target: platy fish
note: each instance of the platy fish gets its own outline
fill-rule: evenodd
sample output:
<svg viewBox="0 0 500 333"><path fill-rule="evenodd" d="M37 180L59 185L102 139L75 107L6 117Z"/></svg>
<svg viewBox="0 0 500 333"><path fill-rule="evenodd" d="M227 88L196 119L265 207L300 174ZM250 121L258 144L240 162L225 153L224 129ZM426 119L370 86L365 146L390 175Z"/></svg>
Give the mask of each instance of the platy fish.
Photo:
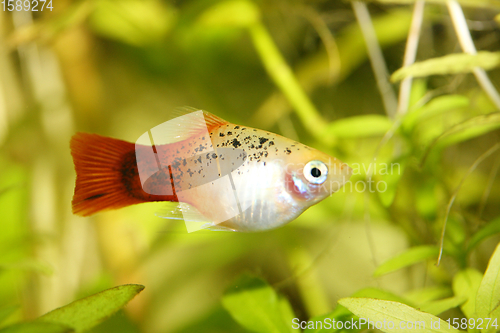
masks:
<svg viewBox="0 0 500 333"><path fill-rule="evenodd" d="M155 127L142 135L135 144L94 134L78 133L73 136L70 145L76 172L76 184L72 203L73 213L83 216L88 216L104 210L115 209L144 202L161 201L178 202L178 210L164 216L168 218L178 218L180 212L190 232L202 228L217 230L252 232L277 228L295 219L308 208L324 199L342 187L351 175L352 169L337 159L308 146L273 133L231 123L205 111L190 109L183 115Z"/></svg>

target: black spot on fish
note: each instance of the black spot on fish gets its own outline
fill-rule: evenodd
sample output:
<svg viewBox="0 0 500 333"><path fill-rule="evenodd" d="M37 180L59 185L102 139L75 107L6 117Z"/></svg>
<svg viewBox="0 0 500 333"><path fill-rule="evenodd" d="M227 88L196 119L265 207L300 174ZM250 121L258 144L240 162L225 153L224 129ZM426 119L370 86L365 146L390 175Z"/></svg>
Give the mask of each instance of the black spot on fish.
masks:
<svg viewBox="0 0 500 333"><path fill-rule="evenodd" d="M217 157L217 156L214 152L212 155L212 158L216 159Z"/></svg>
<svg viewBox="0 0 500 333"><path fill-rule="evenodd" d="M273 146L274 145L274 141L269 141L269 146Z"/></svg>
<svg viewBox="0 0 500 333"><path fill-rule="evenodd" d="M287 155L291 154L291 151L288 147L287 149L286 147L285 152Z"/></svg>
<svg viewBox="0 0 500 333"><path fill-rule="evenodd" d="M233 139L232 144L234 148L239 148L237 147L241 146L240 140L239 142L237 139Z"/></svg>
<svg viewBox="0 0 500 333"><path fill-rule="evenodd" d="M239 129L241 127L239 126L235 126L234 129Z"/></svg>
<svg viewBox="0 0 500 333"><path fill-rule="evenodd" d="M259 140L259 142L261 145L268 141L269 141L269 139L262 137L260 137Z"/></svg>
<svg viewBox="0 0 500 333"><path fill-rule="evenodd" d="M199 156L197 160L200 164L202 161L201 156Z"/></svg>
<svg viewBox="0 0 500 333"><path fill-rule="evenodd" d="M228 137L230 135L232 135L232 133L233 132L229 131L227 133Z"/></svg>
<svg viewBox="0 0 500 333"><path fill-rule="evenodd" d="M224 137L225 136L221 131L219 134L220 137Z"/></svg>
<svg viewBox="0 0 500 333"><path fill-rule="evenodd" d="M177 160L176 158L172 164L172 168L173 167L177 169L180 165L179 158L177 158Z"/></svg>
<svg viewBox="0 0 500 333"><path fill-rule="evenodd" d="M183 166L186 166L187 162L186 159L183 159Z"/></svg>

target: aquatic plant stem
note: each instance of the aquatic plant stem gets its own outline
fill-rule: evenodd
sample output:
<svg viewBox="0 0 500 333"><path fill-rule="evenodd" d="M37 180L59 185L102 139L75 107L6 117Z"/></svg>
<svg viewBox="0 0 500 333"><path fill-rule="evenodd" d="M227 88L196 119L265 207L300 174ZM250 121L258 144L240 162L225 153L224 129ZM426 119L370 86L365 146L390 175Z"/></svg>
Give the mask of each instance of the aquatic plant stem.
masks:
<svg viewBox="0 0 500 333"><path fill-rule="evenodd" d="M294 108L302 123L311 134L321 142L330 142L334 139L331 133L327 139L325 132L327 124L315 107L299 83L291 68L287 64L266 28L261 22L255 22L248 27L253 43L270 77L283 93Z"/></svg>
<svg viewBox="0 0 500 333"><path fill-rule="evenodd" d="M467 178L477 167L480 163L495 152L500 149L500 143L497 143L487 151L477 158L473 165L469 168L457 187L454 191L449 201L447 206L442 229L440 240L440 244L439 255L437 261L436 266L439 266L442 256L443 252L445 232L451 208L463 184Z"/></svg>
<svg viewBox="0 0 500 333"><path fill-rule="evenodd" d="M370 60L375 76L378 88L380 92L386 113L390 118L394 118L397 108L397 100L396 95L389 81L389 73L379 44L376 35L370 15L366 4L360 1L353 1L352 6L357 20L364 38Z"/></svg>
<svg viewBox="0 0 500 333"><path fill-rule="evenodd" d="M425 1L416 1L414 7L411 25L407 40L403 63L403 67L410 66L415 62L423 19L424 13ZM400 85L399 97L398 101L397 114L402 115L406 114L408 111L413 77L408 77L403 80Z"/></svg>
<svg viewBox="0 0 500 333"><path fill-rule="evenodd" d="M465 17L460 4L454 0L448 0L447 3L448 10L461 47L464 52L470 54L478 54L469 31ZM496 107L496 108L500 110L500 95L489 78L485 70L479 67L475 67L473 72L478 82L482 88Z"/></svg>

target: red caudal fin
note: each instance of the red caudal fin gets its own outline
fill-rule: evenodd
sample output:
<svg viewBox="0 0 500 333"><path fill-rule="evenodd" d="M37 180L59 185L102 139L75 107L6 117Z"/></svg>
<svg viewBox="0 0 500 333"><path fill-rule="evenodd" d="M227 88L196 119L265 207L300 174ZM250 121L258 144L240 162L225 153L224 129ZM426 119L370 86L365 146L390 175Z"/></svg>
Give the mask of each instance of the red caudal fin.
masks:
<svg viewBox="0 0 500 333"><path fill-rule="evenodd" d="M77 176L74 195L72 202L73 213L83 216L88 216L103 210L119 208L138 203L150 201L146 194L142 191L137 173L137 169L135 157L135 144L94 134L78 133L71 138L70 146Z"/></svg>

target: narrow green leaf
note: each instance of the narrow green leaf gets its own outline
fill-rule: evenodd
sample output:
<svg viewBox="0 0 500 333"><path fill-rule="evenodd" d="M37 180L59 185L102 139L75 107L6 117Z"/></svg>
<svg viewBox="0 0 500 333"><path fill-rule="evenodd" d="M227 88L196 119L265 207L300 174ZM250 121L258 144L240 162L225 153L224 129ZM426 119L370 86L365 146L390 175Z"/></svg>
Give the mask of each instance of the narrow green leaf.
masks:
<svg viewBox="0 0 500 333"><path fill-rule="evenodd" d="M449 146L453 144L471 139L483 135L500 127L500 112L496 112L490 114L477 116L469 119L453 127L441 135L439 145L441 147Z"/></svg>
<svg viewBox="0 0 500 333"><path fill-rule="evenodd" d="M461 305L467 301L467 297L460 297L457 296L453 297L440 300L430 302L420 306L420 309L425 312L435 315L438 315L446 311Z"/></svg>
<svg viewBox="0 0 500 333"><path fill-rule="evenodd" d="M476 311L479 318L486 318L491 317L492 311L496 309L500 302L500 244L498 244L491 258L478 290L476 298Z"/></svg>
<svg viewBox="0 0 500 333"><path fill-rule="evenodd" d="M293 332L291 322L286 323L283 318L290 315L285 313L283 304L280 305L279 299L277 293L264 281L258 278L244 274L237 282L234 287L230 288L225 294L222 299L222 303L224 307L238 323L247 329L254 332L273 333Z"/></svg>
<svg viewBox="0 0 500 333"><path fill-rule="evenodd" d="M386 174L381 175L381 181L377 185L377 193L382 203L385 207L389 207L393 202L395 198L398 187L399 180L400 180L406 166L408 160L407 156L403 156L391 161L388 165L395 166L397 167L393 168L391 166L391 172L387 172Z"/></svg>
<svg viewBox="0 0 500 333"><path fill-rule="evenodd" d="M282 317L285 323L291 323L294 318L296 318L296 316L294 313L293 309L290 304L287 298L286 298L282 296L278 296L279 298L279 308L282 315Z"/></svg>
<svg viewBox="0 0 500 333"><path fill-rule="evenodd" d="M448 297L453 295L453 292L451 288L442 286L434 286L430 287L422 288L418 289L414 289L405 294L406 298L411 301L418 305L420 305Z"/></svg>
<svg viewBox="0 0 500 333"><path fill-rule="evenodd" d="M469 98L461 95L443 95L445 96L440 96L433 99L423 106L409 113L404 117L402 125L406 130L410 130L417 124L423 120L427 119L433 116L441 114L448 111L463 108L469 106L470 102Z"/></svg>
<svg viewBox="0 0 500 333"><path fill-rule="evenodd" d="M13 305L11 306L7 306L0 309L0 323L1 323L5 320L13 313L18 309L19 309L19 306L17 305Z"/></svg>
<svg viewBox="0 0 500 333"><path fill-rule="evenodd" d="M467 252L469 252L485 239L495 234L500 233L500 216L489 223L473 235L470 240L467 248Z"/></svg>
<svg viewBox="0 0 500 333"><path fill-rule="evenodd" d="M448 129L434 139L434 141L428 146L423 158L423 163L424 163L431 150L435 147L443 148L450 145L470 139L480 136L500 127L500 112L494 112L489 114L477 116L466 120Z"/></svg>
<svg viewBox="0 0 500 333"><path fill-rule="evenodd" d="M413 306L407 299L403 298L392 293L378 288L369 287L360 290L356 292L351 296L356 297L360 297L378 299L384 300L393 301ZM331 312L327 314L311 318L310 321L314 322L319 321L326 323L325 319L333 319L336 321L348 320L352 317L352 313L342 305L338 304L335 309ZM314 329L310 328L306 329L303 333L321 333L332 332L332 330L327 328L329 326L325 325L326 327Z"/></svg>
<svg viewBox="0 0 500 333"><path fill-rule="evenodd" d="M30 258L26 258L28 259L23 259L16 262L10 262L0 263L0 270L20 270L31 271L41 273L47 275L53 275L53 268L49 264L36 260Z"/></svg>
<svg viewBox="0 0 500 333"><path fill-rule="evenodd" d="M456 274L453 279L453 289L455 296L460 297L464 297L468 300L461 305L461 309L464 314L469 318L473 317L475 313L476 309L476 297L479 286L480 286L483 275L478 271L472 268L468 268Z"/></svg>
<svg viewBox="0 0 500 333"><path fill-rule="evenodd" d="M202 14L199 20L200 25L212 27L241 27L239 28L247 27L256 22L260 19L260 12L258 7L253 2L245 0L230 0L228 1L223 1L216 4L211 7Z"/></svg>
<svg viewBox="0 0 500 333"><path fill-rule="evenodd" d="M103 36L136 46L142 46L156 42L160 40L167 34L173 25L175 14L174 9L159 1L139 0L124 0L120 1L104 0L95 2L95 7L89 18L89 24L93 31Z"/></svg>
<svg viewBox="0 0 500 333"><path fill-rule="evenodd" d="M433 258L437 258L440 249L434 246L424 245L411 248L404 252L386 261L379 266L374 273L374 276L380 276L399 269L406 267L425 260Z"/></svg>
<svg viewBox="0 0 500 333"><path fill-rule="evenodd" d="M353 138L375 136L380 136L385 134L392 126L392 121L385 116L373 114L369 115L355 116L334 121L328 125L327 132L332 134L339 138Z"/></svg>
<svg viewBox="0 0 500 333"><path fill-rule="evenodd" d="M481 51L474 55L465 53L457 54L452 54L441 57L429 59L421 62L417 62L412 65L398 69L397 71L392 74L391 79L394 82L400 81L408 77L424 77L432 75L442 75L449 74L468 73L472 72L475 67L480 67L486 70L492 69L500 65L500 52L495 52Z"/></svg>
<svg viewBox="0 0 500 333"><path fill-rule="evenodd" d="M63 324L74 328L75 332L82 332L91 328L104 320L116 312L124 306L139 293L145 288L141 285L130 284L115 287L73 302L67 305L49 312L38 319L39 321Z"/></svg>
<svg viewBox="0 0 500 333"><path fill-rule="evenodd" d="M0 333L69 333L74 332L72 328L65 326L61 324L44 322L24 322L26 323L21 323L10 326L0 329Z"/></svg>
<svg viewBox="0 0 500 333"><path fill-rule="evenodd" d="M362 320L366 321L371 320L378 329L384 332L420 332L425 333L436 332L454 332L458 333L459 331L449 327L448 323L433 315L420 311L401 303L390 301L380 300L365 298L342 298L339 303L347 308Z"/></svg>

